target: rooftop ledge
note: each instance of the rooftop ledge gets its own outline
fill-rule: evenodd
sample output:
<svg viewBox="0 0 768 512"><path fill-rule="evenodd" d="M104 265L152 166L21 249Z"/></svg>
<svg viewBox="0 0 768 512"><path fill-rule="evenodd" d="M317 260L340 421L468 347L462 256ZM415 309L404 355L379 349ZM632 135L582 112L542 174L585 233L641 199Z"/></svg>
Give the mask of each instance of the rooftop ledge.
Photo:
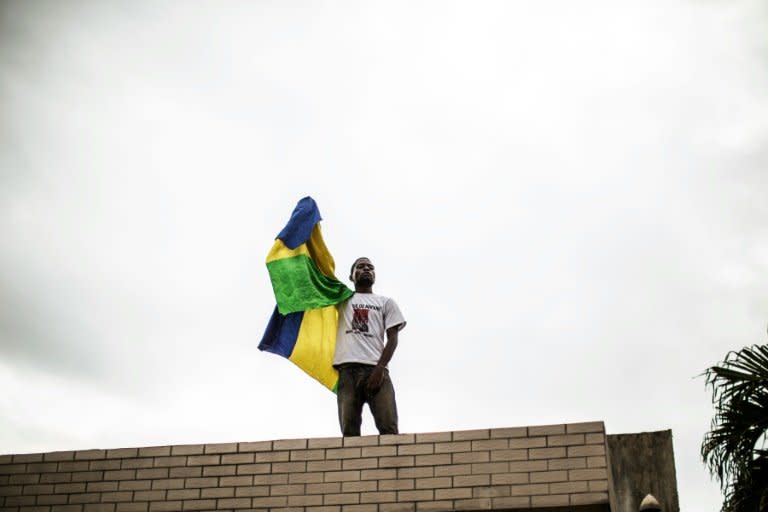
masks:
<svg viewBox="0 0 768 512"><path fill-rule="evenodd" d="M606 436L603 421L582 423L377 436L292 439L251 442L83 450L0 456L0 509L10 512L132 512L254 510L273 512L427 512L543 509L577 511L623 511L621 489L615 488L614 481L622 480L611 475L609 439L617 436ZM622 474L627 472L624 458L636 460L636 453L622 454ZM647 489L658 496L664 491Z"/></svg>

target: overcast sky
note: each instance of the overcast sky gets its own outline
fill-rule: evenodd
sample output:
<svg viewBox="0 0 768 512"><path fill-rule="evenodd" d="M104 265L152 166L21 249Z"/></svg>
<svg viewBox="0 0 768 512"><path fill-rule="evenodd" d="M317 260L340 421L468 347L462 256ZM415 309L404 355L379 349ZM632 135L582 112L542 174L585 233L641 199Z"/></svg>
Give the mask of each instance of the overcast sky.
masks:
<svg viewBox="0 0 768 512"><path fill-rule="evenodd" d="M0 453L326 436L338 435L335 396L286 361L256 348L275 303L263 259L299 198L311 194L323 213L323 233L343 279L356 256L370 256L378 268L377 292L396 298L409 323L391 365L403 433L604 420L609 434L673 429L681 506L686 510L716 510L721 496L697 455L713 410L700 373L735 348L766 341L768 246L768 55L766 3L756 1L348 2L140 2L4 0L0 5L0 396ZM363 433L376 433L369 415L364 418Z"/></svg>

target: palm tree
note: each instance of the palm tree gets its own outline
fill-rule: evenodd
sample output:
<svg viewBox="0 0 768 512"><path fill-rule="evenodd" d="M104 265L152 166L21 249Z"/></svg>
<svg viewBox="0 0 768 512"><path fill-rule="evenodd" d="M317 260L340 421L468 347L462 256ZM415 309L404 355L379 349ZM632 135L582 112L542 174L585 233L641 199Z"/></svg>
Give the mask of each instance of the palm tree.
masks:
<svg viewBox="0 0 768 512"><path fill-rule="evenodd" d="M730 352L719 366L712 366L705 371L706 385L712 389L715 411L710 430L705 436L701 448L701 454L712 475L717 478L726 497L721 512L768 512L768 448L766 439L768 435L768 345L755 345L736 352Z"/></svg>

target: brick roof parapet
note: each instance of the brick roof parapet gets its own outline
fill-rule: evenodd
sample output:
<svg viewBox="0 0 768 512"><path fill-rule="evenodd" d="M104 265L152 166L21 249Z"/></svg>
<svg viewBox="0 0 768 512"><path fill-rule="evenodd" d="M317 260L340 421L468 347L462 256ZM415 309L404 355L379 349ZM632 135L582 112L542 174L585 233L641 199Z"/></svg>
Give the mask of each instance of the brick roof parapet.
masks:
<svg viewBox="0 0 768 512"><path fill-rule="evenodd" d="M429 512L503 510L548 507L608 507L608 479L605 430L602 422L376 436L293 439L251 442L86 450L0 456L0 510L11 512L162 512L216 510L258 510L269 512Z"/></svg>

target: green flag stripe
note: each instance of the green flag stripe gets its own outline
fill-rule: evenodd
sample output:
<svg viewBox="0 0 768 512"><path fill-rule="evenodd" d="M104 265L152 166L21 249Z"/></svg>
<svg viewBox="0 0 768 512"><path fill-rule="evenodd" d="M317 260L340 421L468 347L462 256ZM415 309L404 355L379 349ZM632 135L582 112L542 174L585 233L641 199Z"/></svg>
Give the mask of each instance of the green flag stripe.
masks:
<svg viewBox="0 0 768 512"><path fill-rule="evenodd" d="M322 307L339 303L351 296L353 292L338 280L328 277L321 273L313 261L307 255L301 254L296 256L271 261L267 265L268 270L275 294L279 312L284 315L289 313Z"/></svg>

